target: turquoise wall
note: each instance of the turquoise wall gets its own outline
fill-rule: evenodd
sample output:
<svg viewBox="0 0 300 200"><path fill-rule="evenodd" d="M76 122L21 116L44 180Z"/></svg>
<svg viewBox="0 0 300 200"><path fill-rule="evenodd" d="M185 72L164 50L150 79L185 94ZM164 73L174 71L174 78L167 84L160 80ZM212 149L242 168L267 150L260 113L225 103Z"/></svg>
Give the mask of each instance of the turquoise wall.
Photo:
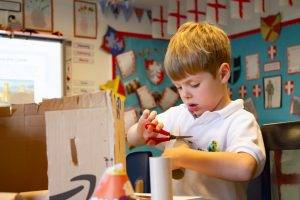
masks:
<svg viewBox="0 0 300 200"><path fill-rule="evenodd" d="M247 87L247 95L245 99L251 97L258 113L258 121L260 125L268 123L300 120L298 116L289 114L291 95L286 94L284 91L284 83L290 80L294 80L294 90L293 95L300 96L300 73L294 74L287 74L287 47L296 45L300 45L300 39L299 35L300 29L300 24L292 24L281 28L281 32L279 38L273 42L268 42L262 38L261 33L252 34L231 40L232 52L232 58L241 56L241 72L240 77L235 84L230 84L233 90L232 100L239 98L239 86L244 85ZM264 109L263 77L282 75L282 83L281 87L282 91L282 102L280 108ZM256 80L246 80L246 71L245 56L252 54L259 54L260 70L260 78ZM280 71L264 72L264 63L279 61L281 65ZM277 56L273 60L268 57L268 47L274 44L277 48ZM262 92L260 96L256 97L252 95L252 86L256 84L261 85Z"/></svg>

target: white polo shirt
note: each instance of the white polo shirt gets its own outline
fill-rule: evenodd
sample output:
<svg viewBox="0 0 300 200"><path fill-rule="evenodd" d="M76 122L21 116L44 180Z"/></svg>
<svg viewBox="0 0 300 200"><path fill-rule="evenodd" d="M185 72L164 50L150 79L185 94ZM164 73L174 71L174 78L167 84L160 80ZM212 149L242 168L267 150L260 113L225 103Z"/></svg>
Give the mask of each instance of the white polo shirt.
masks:
<svg viewBox="0 0 300 200"><path fill-rule="evenodd" d="M171 108L157 116L157 119L164 124L164 129L175 135L183 135L193 136L191 139L191 148L203 151L239 152L246 152L253 156L257 162L257 167L256 176L260 174L264 166L265 160L265 150L261 133L260 128L254 116L249 112L243 109L243 100L239 99L232 102L224 108L220 110L211 112L207 111L202 114L199 118L194 118L187 108L184 104ZM173 189L174 195L182 195L203 196L210 199L218 199L239 200L246 199L247 182L236 182L228 181L203 175L195 171L186 169L184 177L179 180L173 180ZM174 141L163 143L166 149L173 146Z"/></svg>

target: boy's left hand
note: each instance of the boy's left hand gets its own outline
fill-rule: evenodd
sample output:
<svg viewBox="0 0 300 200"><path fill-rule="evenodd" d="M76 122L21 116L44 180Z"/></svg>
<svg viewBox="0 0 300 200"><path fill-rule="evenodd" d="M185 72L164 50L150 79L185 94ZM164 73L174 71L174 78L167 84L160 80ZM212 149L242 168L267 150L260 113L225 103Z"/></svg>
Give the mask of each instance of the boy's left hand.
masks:
<svg viewBox="0 0 300 200"><path fill-rule="evenodd" d="M184 151L190 147L186 144L180 144L175 147L171 148L166 148L162 154L161 156L170 157L171 159L171 166L172 170L177 169L182 167L180 163L181 158L185 155Z"/></svg>

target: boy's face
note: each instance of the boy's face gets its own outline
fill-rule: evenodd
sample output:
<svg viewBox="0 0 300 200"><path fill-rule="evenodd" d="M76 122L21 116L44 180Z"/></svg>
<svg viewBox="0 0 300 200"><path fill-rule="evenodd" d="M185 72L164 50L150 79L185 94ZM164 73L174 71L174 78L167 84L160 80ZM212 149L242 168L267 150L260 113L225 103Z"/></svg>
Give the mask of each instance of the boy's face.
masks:
<svg viewBox="0 0 300 200"><path fill-rule="evenodd" d="M213 111L218 110L226 106L230 101L227 91L227 82L229 78L230 70L225 72L220 69L215 79L209 72L201 72L195 75L191 75L179 81L172 81L177 88L181 98L192 114L198 117L202 115L206 111Z"/></svg>

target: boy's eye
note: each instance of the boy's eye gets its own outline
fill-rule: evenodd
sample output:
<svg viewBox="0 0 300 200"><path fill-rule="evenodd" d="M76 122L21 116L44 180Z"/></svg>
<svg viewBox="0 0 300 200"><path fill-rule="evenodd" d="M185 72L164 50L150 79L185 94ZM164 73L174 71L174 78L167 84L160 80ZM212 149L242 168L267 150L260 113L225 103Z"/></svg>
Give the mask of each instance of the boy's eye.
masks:
<svg viewBox="0 0 300 200"><path fill-rule="evenodd" d="M183 88L180 86L176 86L177 90L181 90Z"/></svg>
<svg viewBox="0 0 300 200"><path fill-rule="evenodd" d="M198 83L196 84L191 84L191 87L196 88L201 84Z"/></svg>

